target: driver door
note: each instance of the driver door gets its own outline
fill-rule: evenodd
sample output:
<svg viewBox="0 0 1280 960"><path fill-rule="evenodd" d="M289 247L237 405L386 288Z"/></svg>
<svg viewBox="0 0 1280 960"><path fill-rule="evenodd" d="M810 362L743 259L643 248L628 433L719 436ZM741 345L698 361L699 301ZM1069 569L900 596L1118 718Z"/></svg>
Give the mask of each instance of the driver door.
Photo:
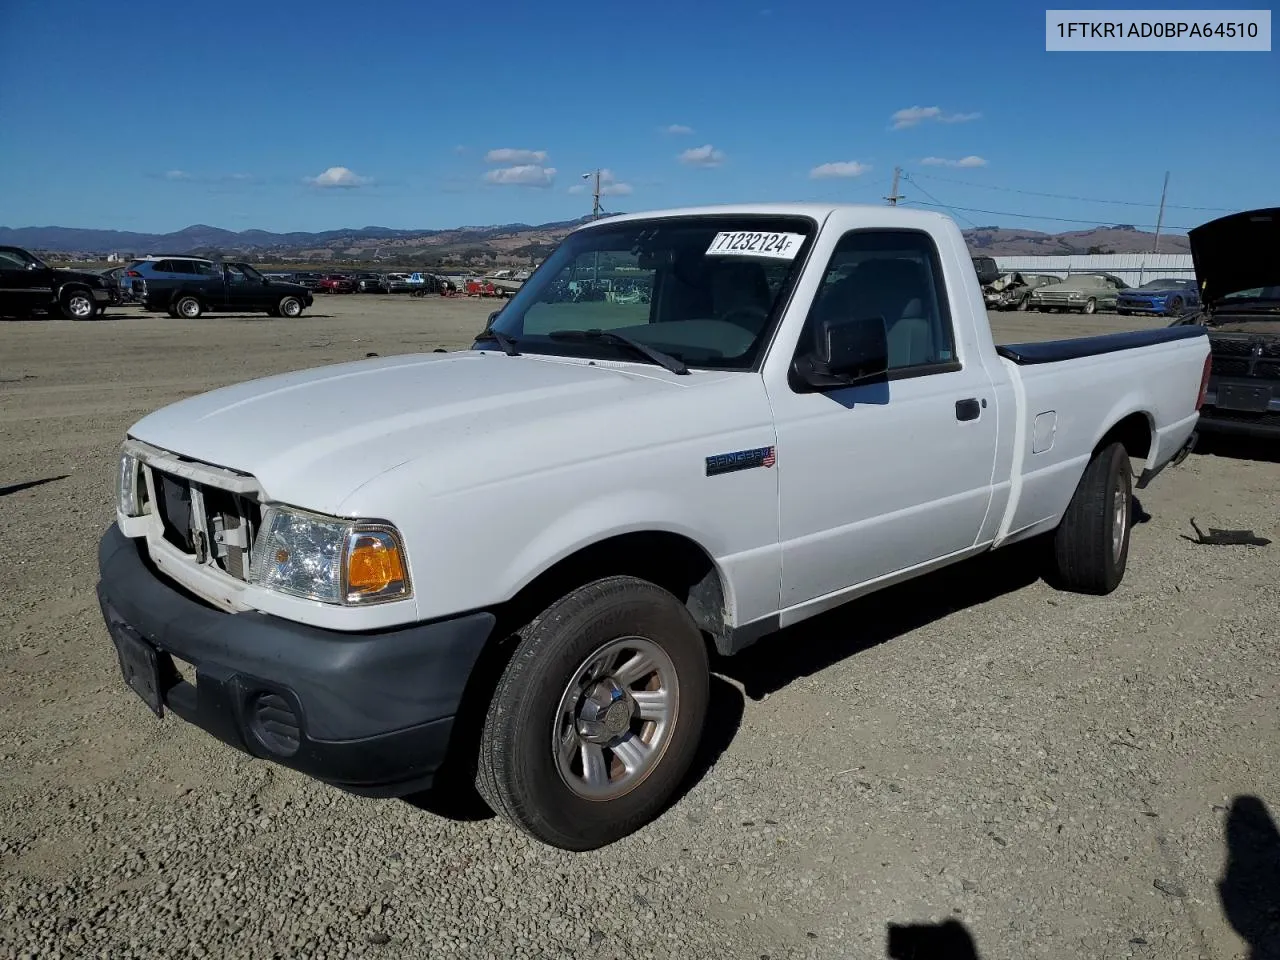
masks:
<svg viewBox="0 0 1280 960"><path fill-rule="evenodd" d="M241 264L228 264L225 268L227 307L233 310L248 310L261 309L266 306L266 290L259 275L250 268Z"/></svg>
<svg viewBox="0 0 1280 960"><path fill-rule="evenodd" d="M20 256L18 252L9 250L0 250L0 314L22 316L29 314L35 308L49 307L52 301L53 287L49 272Z"/></svg>
<svg viewBox="0 0 1280 960"><path fill-rule="evenodd" d="M966 300L951 301L934 238L926 231L853 227L837 241L795 351L808 352L821 318L885 323L889 370L882 380L817 392L799 387L789 379L768 385L776 420L783 610L839 597L852 589L974 549L993 495L992 479L998 437L993 380L976 350L967 351L959 331L972 322Z"/></svg>

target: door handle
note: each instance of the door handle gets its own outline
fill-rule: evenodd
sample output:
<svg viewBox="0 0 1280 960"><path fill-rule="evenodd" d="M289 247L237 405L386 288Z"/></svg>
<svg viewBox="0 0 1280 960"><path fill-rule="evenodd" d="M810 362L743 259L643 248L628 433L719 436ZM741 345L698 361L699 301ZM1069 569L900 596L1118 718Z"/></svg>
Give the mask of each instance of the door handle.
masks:
<svg viewBox="0 0 1280 960"><path fill-rule="evenodd" d="M976 420L980 415L981 406L978 398L968 398L956 401L955 407L956 419L961 422Z"/></svg>

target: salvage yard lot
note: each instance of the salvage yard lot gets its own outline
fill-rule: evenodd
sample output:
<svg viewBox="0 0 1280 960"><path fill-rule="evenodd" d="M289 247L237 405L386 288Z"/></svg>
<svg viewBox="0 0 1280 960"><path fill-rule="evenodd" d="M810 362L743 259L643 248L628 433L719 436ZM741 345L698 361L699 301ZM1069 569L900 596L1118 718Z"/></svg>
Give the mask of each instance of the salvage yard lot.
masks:
<svg viewBox="0 0 1280 960"><path fill-rule="evenodd" d="M0 323L0 674L0 955L207 956L882 958L890 925L960 921L984 960L1074 957L1237 958L1248 954L1228 915L1269 958L1263 937L1280 944L1280 874L1246 852L1218 889L1229 858L1226 822L1255 797L1280 814L1280 589L1280 459L1262 446L1211 444L1144 490L1125 583L1105 599L1057 593L1036 578L1019 550L956 567L813 620L716 667L708 750L684 797L653 825L607 849L577 856L539 846L499 819L452 819L404 802L357 799L224 747L188 724L156 721L122 683L94 598L97 537L111 518L114 454L125 429L149 410L208 388L303 366L467 345L495 302L353 296L323 297L299 320L227 316L184 322L117 308L109 321ZM1163 325L1163 319L993 314L997 338L1006 342ZM1264 547L1194 544L1193 517L1201 528L1245 529L1276 542ZM501 523L501 510L477 503L476 523Z"/></svg>

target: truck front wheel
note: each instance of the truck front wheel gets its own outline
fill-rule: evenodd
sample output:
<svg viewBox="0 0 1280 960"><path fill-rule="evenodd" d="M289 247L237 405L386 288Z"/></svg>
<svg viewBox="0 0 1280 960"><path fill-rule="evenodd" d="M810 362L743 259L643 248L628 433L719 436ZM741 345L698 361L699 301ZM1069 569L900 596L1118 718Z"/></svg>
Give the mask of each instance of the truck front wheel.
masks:
<svg viewBox="0 0 1280 960"><path fill-rule="evenodd" d="M494 810L540 841L562 849L578 851L600 848L635 831L657 816L676 792L694 760L707 712L710 685L707 652L701 633L684 605L671 593L647 581L618 575L591 582L558 600L517 632L519 642L494 691L482 730L476 788Z"/></svg>
<svg viewBox="0 0 1280 960"><path fill-rule="evenodd" d="M1125 448L1118 441L1096 453L1088 465L1054 535L1056 571L1064 587L1078 592L1101 595L1111 593L1123 579L1129 550L1132 511L1131 464Z"/></svg>

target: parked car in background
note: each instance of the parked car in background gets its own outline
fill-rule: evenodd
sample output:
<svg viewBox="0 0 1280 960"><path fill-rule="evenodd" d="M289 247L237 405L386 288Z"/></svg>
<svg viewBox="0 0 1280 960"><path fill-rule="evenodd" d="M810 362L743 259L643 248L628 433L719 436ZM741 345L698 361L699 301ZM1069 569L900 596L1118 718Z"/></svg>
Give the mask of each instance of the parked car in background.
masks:
<svg viewBox="0 0 1280 960"><path fill-rule="evenodd" d="M209 261L200 265L200 272L175 285L166 283L153 290L148 281L142 280L145 309L153 312L166 311L174 318L196 319L205 313L231 311L264 312L271 316L296 317L315 301L312 292L302 285L271 281L246 263L216 263Z"/></svg>
<svg viewBox="0 0 1280 960"><path fill-rule="evenodd" d="M201 265L212 265L213 261L206 258L179 255L171 256L156 255L140 258L129 263L121 276L120 283L122 294L138 301L142 299L140 292L133 289L136 281L145 281L144 286L153 293L165 288L172 289L179 283L198 275Z"/></svg>
<svg viewBox="0 0 1280 960"><path fill-rule="evenodd" d="M359 273L355 279L357 291L361 293L381 293L385 292L385 283L384 279L381 275L374 273Z"/></svg>
<svg viewBox="0 0 1280 960"><path fill-rule="evenodd" d="M111 301L111 291L108 281L97 273L55 269L25 249L11 246L0 246L0 316L23 319L39 311L50 317L58 313L70 320L88 320L101 316Z"/></svg>
<svg viewBox="0 0 1280 960"><path fill-rule="evenodd" d="M1203 307L1178 319L1172 325L1202 325L1208 327L1212 361L1199 427L1201 431L1238 434L1280 441L1280 256L1280 208L1238 212L1188 231Z"/></svg>
<svg viewBox="0 0 1280 960"><path fill-rule="evenodd" d="M115 306L122 305L125 301L124 295L120 283L121 278L126 268L123 264L122 265L99 271L99 275L108 283L111 296L108 305Z"/></svg>
<svg viewBox="0 0 1280 960"><path fill-rule="evenodd" d="M997 280L1000 276L1001 272L994 258L987 256L980 256L971 258L980 286L985 286Z"/></svg>
<svg viewBox="0 0 1280 960"><path fill-rule="evenodd" d="M1138 313L1177 317L1190 310L1198 309L1200 301L1196 283L1193 279L1173 278L1164 278L1148 281L1137 287L1131 287L1121 292L1117 299L1116 309L1119 314L1126 315Z"/></svg>
<svg viewBox="0 0 1280 960"><path fill-rule="evenodd" d="M307 272L294 274L294 282L305 287L313 292L318 291L324 279L324 275Z"/></svg>
<svg viewBox="0 0 1280 960"><path fill-rule="evenodd" d="M1050 312L1080 312L1084 314L1093 314L1100 310L1114 310L1119 292L1129 287L1121 278L1105 273L1072 274L1058 283L1041 286L1032 291L1028 299L1028 308Z"/></svg>
<svg viewBox="0 0 1280 960"><path fill-rule="evenodd" d="M1029 298L1032 292L1040 287L1061 282L1061 278L1047 274L1029 274L1016 272L1003 275L984 289L984 301L989 309L1000 310L1027 310Z"/></svg>
<svg viewBox="0 0 1280 960"><path fill-rule="evenodd" d="M327 294L352 293L356 292L356 284L353 279L343 275L331 274L321 280L318 287L319 292Z"/></svg>

